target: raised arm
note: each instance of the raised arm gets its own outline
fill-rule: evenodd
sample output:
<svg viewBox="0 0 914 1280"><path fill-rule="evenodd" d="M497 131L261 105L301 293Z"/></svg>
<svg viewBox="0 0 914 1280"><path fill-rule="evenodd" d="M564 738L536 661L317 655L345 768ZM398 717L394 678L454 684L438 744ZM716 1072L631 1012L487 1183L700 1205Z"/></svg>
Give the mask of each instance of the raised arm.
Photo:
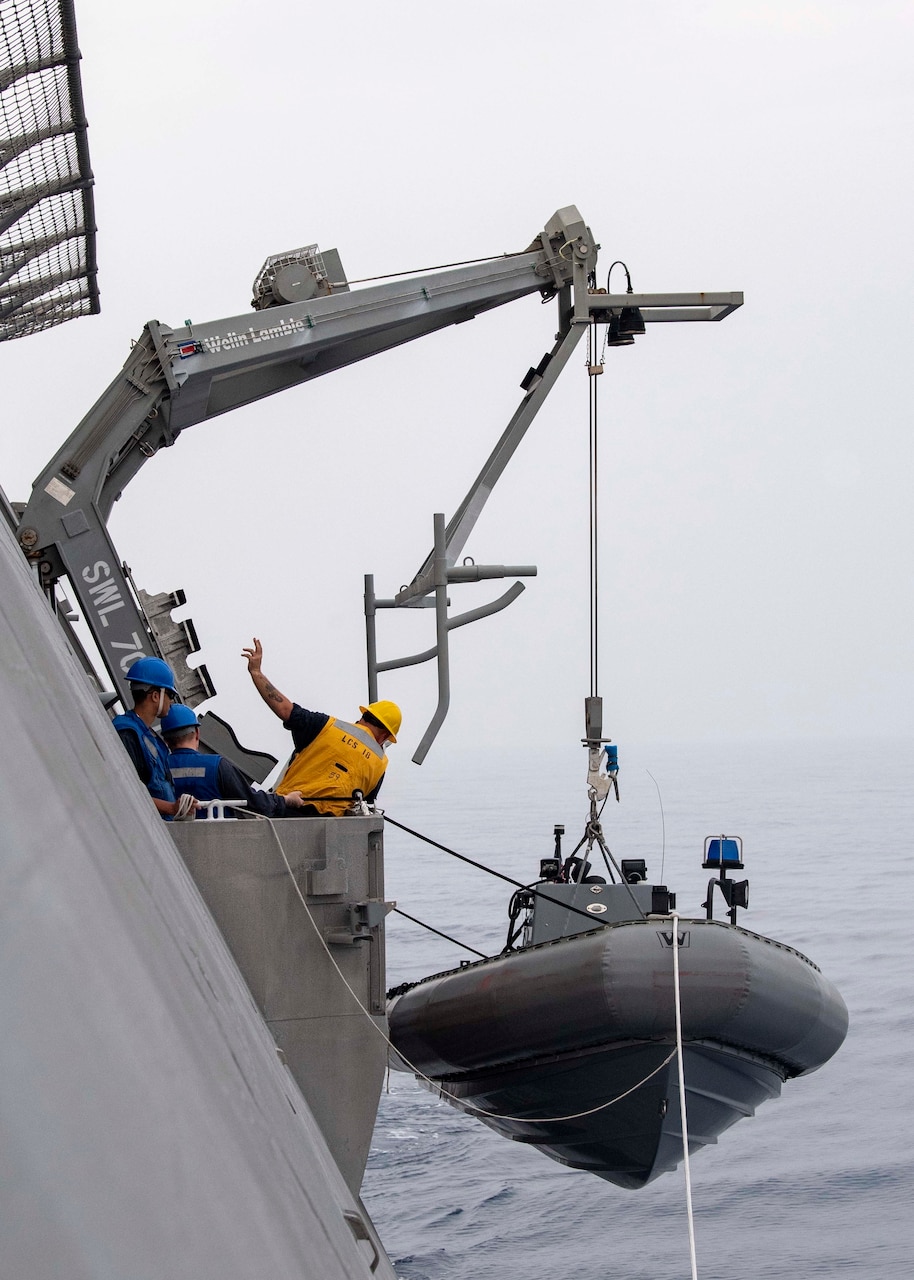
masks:
<svg viewBox="0 0 914 1280"><path fill-rule="evenodd" d="M263 652L260 640L255 637L250 648L243 648L242 655L247 661L249 673L256 688L267 705L283 722L287 721L293 710L293 702L274 687L261 670Z"/></svg>

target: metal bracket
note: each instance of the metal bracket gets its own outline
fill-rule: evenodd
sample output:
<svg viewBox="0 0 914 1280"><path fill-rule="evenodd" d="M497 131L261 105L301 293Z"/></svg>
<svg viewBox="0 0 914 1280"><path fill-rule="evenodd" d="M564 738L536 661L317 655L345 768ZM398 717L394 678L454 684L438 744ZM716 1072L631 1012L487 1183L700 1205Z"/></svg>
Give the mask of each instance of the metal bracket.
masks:
<svg viewBox="0 0 914 1280"><path fill-rule="evenodd" d="M397 907L395 901L390 902L374 899L370 899L362 902L350 905L348 911L349 927L328 929L324 935L328 945L352 947L362 942L371 942L375 936L374 931L382 925L386 916Z"/></svg>
<svg viewBox="0 0 914 1280"><path fill-rule="evenodd" d="M536 576L536 566L473 565L451 566L448 559L444 513L434 515L434 551L431 563L431 574L424 579L421 596L434 592L433 606L436 612L436 644L423 652L382 662L377 661L376 610L381 609L416 606L420 599L415 585L402 591L393 599L378 600L374 593L373 575L365 576L365 606L369 696L370 703L378 699L378 673L437 659L438 699L436 710L412 759L417 765L423 762L447 714L450 696L449 645L448 636L450 631L501 611L513 602L524 590L524 585L517 581L500 598L454 617L448 617L448 584L507 577Z"/></svg>

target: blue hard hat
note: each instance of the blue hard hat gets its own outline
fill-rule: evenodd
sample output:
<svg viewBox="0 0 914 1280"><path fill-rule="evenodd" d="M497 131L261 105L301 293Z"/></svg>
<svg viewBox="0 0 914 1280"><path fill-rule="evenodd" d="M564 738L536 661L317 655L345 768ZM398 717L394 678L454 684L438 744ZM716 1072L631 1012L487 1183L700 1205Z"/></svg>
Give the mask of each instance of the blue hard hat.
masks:
<svg viewBox="0 0 914 1280"><path fill-rule="evenodd" d="M143 657L133 663L126 673L126 679L131 683L164 689L177 698L174 673L167 663L157 657Z"/></svg>
<svg viewBox="0 0 914 1280"><path fill-rule="evenodd" d="M199 722L195 713L191 707L181 704L177 704L172 706L168 713L162 719L160 725L161 732L166 734L172 731L193 727L198 727Z"/></svg>

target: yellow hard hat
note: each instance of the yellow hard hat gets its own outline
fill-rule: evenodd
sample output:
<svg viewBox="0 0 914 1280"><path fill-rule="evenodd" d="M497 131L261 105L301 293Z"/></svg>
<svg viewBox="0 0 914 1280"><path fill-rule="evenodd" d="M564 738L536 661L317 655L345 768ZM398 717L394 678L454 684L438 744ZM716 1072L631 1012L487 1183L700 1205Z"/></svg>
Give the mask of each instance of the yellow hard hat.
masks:
<svg viewBox="0 0 914 1280"><path fill-rule="evenodd" d="M390 733L392 742L396 743L397 739L396 735L402 724L402 714L400 708L393 701L381 700L359 708L362 715L369 714L376 720Z"/></svg>

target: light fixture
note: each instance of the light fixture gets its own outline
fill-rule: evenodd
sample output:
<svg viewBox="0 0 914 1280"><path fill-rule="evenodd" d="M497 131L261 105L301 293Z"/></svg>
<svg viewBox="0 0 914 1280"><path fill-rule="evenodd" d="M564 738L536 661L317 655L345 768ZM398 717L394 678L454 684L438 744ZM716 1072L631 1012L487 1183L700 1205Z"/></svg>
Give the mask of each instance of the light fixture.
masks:
<svg viewBox="0 0 914 1280"><path fill-rule="evenodd" d="M728 838L723 835L719 837L707 837L705 841L703 867L705 869L730 870L743 869L744 865L742 858L742 841L741 837Z"/></svg>
<svg viewBox="0 0 914 1280"><path fill-rule="evenodd" d="M627 307L622 309L619 319L618 332L621 337L628 337L644 334L646 330L644 320L639 307ZM626 273L627 286L626 293L633 294L633 288L629 271L626 264L620 260L616 260L610 266L607 277L607 293L611 292L610 287L610 279L613 268L620 265ZM614 345L623 345L621 342Z"/></svg>
<svg viewBox="0 0 914 1280"><path fill-rule="evenodd" d="M616 314L612 314L607 328L606 347L618 347L634 344L634 337L630 334L623 334L620 329L620 316Z"/></svg>
<svg viewBox="0 0 914 1280"><path fill-rule="evenodd" d="M735 926L738 908L748 909L748 880L736 882L727 879L727 872L744 868L742 841L741 837L729 838L722 835L718 837L709 837L705 839L703 868L719 870L719 879L709 881L706 901L701 905L705 908L707 920L713 919L713 893L715 886L719 888L727 905L730 922Z"/></svg>
<svg viewBox="0 0 914 1280"><path fill-rule="evenodd" d="M622 336L639 335L644 334L646 330L644 319L639 308L635 307L627 307L622 309L619 319L619 331Z"/></svg>

